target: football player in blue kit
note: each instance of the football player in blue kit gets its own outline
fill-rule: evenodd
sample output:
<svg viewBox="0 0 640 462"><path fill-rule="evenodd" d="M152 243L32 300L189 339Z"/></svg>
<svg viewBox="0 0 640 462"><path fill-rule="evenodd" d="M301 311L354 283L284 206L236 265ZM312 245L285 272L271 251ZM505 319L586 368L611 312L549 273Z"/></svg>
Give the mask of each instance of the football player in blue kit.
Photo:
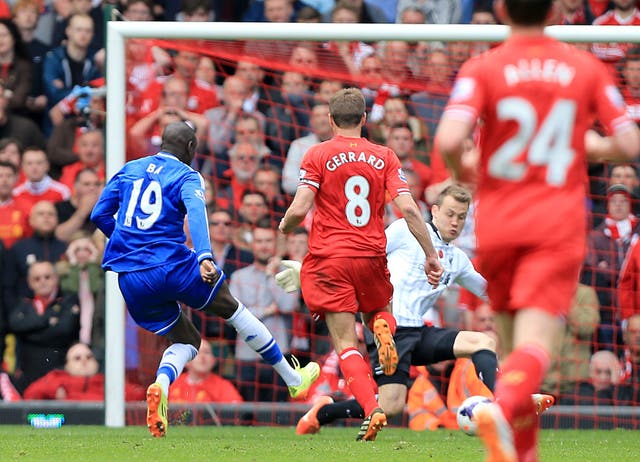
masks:
<svg viewBox="0 0 640 462"><path fill-rule="evenodd" d="M198 310L218 315L235 328L239 336L267 362L272 365L287 385L293 398L302 395L317 378L320 371L318 364L311 362L302 368L294 358L294 367L284 358L270 331L238 300L230 293L225 274L215 265L210 245L202 175L190 167L197 144L196 131L186 122L175 122L168 125L163 132L161 150L157 154L128 162L107 184L92 212L91 219L108 238L103 259L103 268L118 273L118 282L129 312L137 324L149 331L167 338L172 343L164 352L157 371L156 380L147 390L147 424L154 437L162 437L167 433L168 387L180 374L185 364L196 356L201 340L199 332L181 309L181 303ZM187 248L184 227L185 214L194 249Z"/></svg>

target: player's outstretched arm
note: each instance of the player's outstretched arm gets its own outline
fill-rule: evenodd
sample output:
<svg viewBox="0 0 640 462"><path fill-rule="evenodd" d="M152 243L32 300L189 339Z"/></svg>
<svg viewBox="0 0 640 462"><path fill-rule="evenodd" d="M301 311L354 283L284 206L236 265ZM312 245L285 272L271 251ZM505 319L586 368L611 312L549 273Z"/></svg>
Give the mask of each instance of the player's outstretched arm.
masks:
<svg viewBox="0 0 640 462"><path fill-rule="evenodd" d="M640 131L636 125L631 123L610 136L602 136L594 130L588 130L585 134L585 150L589 161L596 162L608 161L617 162L627 162L636 160L640 154Z"/></svg>
<svg viewBox="0 0 640 462"><path fill-rule="evenodd" d="M301 186L297 190L293 200L286 212L279 225L279 229L282 233L286 234L292 231L303 221L313 204L315 196L315 192L311 189L307 187Z"/></svg>
<svg viewBox="0 0 640 462"><path fill-rule="evenodd" d="M433 286L437 286L443 273L443 269L439 262L438 257L425 224L418 207L412 197L408 194L400 194L394 199L394 203L402 213L406 221L410 231L417 240L425 253L426 258L425 271L429 283Z"/></svg>

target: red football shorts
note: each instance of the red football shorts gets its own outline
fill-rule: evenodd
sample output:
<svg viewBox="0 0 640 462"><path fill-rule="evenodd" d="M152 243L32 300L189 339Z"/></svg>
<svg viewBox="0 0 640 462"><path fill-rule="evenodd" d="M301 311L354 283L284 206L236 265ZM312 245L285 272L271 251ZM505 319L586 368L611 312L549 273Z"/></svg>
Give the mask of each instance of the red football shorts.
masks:
<svg viewBox="0 0 640 462"><path fill-rule="evenodd" d="M575 242L543 242L529 247L493 248L477 248L478 270L488 281L487 292L494 311L513 311L523 308L538 308L555 315L564 315L568 314L577 286L580 271L584 258L584 241L576 238Z"/></svg>
<svg viewBox="0 0 640 462"><path fill-rule="evenodd" d="M389 305L393 292L389 272L387 268L385 256L375 257L333 258L316 258L308 254L304 259L301 271L301 288L304 299L310 312L321 315L326 312L369 312L378 311Z"/></svg>

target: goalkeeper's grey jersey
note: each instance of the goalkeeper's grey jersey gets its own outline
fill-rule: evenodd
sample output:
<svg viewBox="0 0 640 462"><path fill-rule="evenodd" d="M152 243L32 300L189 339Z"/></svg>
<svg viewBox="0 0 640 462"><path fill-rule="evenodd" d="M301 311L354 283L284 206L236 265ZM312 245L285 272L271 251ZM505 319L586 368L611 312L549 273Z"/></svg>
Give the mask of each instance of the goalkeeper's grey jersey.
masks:
<svg viewBox="0 0 640 462"><path fill-rule="evenodd" d="M466 254L460 249L443 241L433 224L427 224L434 247L438 253L440 262L444 270L439 286L434 289L428 282L424 271L425 255L421 247L410 231L404 219L399 219L392 223L385 231L387 240L387 259L392 283L394 288L393 299L393 314L397 321L397 326L408 327L420 327L424 325L423 316L436 302L441 293L451 284L456 283L477 295L486 298L486 280L475 269Z"/></svg>

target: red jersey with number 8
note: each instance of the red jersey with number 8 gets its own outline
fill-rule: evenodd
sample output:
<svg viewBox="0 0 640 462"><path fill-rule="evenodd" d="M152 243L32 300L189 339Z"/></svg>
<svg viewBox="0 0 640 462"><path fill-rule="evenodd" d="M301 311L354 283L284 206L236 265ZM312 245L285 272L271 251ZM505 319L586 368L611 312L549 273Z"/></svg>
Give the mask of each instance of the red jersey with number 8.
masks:
<svg viewBox="0 0 640 462"><path fill-rule="evenodd" d="M531 37L513 36L495 49L468 61L461 68L446 109L447 117L462 120L479 120L481 131L481 152L476 231L479 246L529 245L550 240L584 239L586 224L585 188L587 183L584 142L585 133L597 119L609 134L633 123L625 113L625 105L605 66L590 54L548 37Z"/></svg>
<svg viewBox="0 0 640 462"><path fill-rule="evenodd" d="M301 162L299 186L312 188L316 193L313 220L309 240L309 254L316 257L357 257L384 256L386 249L383 216L387 190L393 200L398 194L411 194L396 154L392 150L384 146L374 144L363 138L336 136L331 139L310 148Z"/></svg>

